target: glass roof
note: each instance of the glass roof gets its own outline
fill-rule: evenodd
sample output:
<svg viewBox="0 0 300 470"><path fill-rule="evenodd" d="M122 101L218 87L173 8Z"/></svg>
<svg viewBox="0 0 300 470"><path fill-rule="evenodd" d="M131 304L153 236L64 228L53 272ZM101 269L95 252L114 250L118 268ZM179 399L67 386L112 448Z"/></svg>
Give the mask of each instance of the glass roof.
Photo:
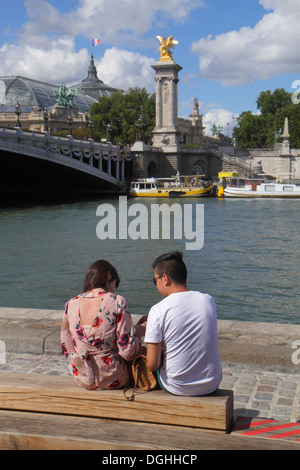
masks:
<svg viewBox="0 0 300 470"><path fill-rule="evenodd" d="M23 77L18 76L16 77L0 77L0 105L4 105L6 107L15 107L17 103L24 107L29 107L38 106L44 108L55 106L57 99L53 92L59 90L59 86L37 81ZM97 101L92 97L79 92L79 93L74 99L74 106L78 108L79 112L83 113L91 108L92 104Z"/></svg>
<svg viewBox="0 0 300 470"><path fill-rule="evenodd" d="M54 94L54 91L59 91L59 86L38 81L20 76L8 76L6 77L0 77L0 112L6 111L10 108L15 108L18 102L23 108L37 106L43 108L51 107L55 105L57 98ZM118 90L105 84L97 77L97 70L95 66L93 53L92 54L87 78L80 83L69 87L73 90L78 90L78 94L74 99L74 106L78 108L79 112L83 113L90 110L91 106L96 102L100 96L109 96Z"/></svg>

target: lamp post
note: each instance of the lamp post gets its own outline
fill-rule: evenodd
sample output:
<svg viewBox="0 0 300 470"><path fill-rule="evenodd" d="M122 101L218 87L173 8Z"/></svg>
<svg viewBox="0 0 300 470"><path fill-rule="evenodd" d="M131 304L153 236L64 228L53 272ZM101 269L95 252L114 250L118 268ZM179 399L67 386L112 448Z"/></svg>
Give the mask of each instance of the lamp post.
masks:
<svg viewBox="0 0 300 470"><path fill-rule="evenodd" d="M43 109L43 113L44 125L44 132L48 133L48 126L49 114L47 109Z"/></svg>
<svg viewBox="0 0 300 470"><path fill-rule="evenodd" d="M136 139L137 141L141 141L142 139L142 131L144 126L143 121L143 115L140 115L137 122L135 124L138 129L138 131L136 135Z"/></svg>
<svg viewBox="0 0 300 470"><path fill-rule="evenodd" d="M108 138L108 142L112 141L111 140L111 126L109 123L107 126Z"/></svg>
<svg viewBox="0 0 300 470"><path fill-rule="evenodd" d="M41 107L40 107L38 111L43 113L44 127L44 132L47 133L48 133L48 126L49 114L47 108Z"/></svg>
<svg viewBox="0 0 300 470"><path fill-rule="evenodd" d="M90 135L90 139L94 138L93 137L93 132L92 134L93 128L93 123L90 119L89 123Z"/></svg>
<svg viewBox="0 0 300 470"><path fill-rule="evenodd" d="M69 135L71 136L73 135L72 132L72 127L73 119L71 115L69 115L68 118L69 131Z"/></svg>
<svg viewBox="0 0 300 470"><path fill-rule="evenodd" d="M86 123L86 128L89 129L90 133L90 139L92 139L92 135L93 125L92 119L91 121L89 117L86 113L85 117Z"/></svg>
<svg viewBox="0 0 300 470"><path fill-rule="evenodd" d="M20 116L22 113L21 107L20 106L18 102L15 108L15 113L17 117L17 127L20 128L21 128L20 117Z"/></svg>

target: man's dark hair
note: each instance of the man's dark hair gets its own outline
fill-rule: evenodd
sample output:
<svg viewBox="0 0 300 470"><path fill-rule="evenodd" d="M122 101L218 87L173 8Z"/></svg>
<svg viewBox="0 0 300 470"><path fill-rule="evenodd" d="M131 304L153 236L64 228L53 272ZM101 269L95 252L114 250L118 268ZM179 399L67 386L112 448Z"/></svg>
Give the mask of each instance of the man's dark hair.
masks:
<svg viewBox="0 0 300 470"><path fill-rule="evenodd" d="M177 251L166 253L156 258L152 264L152 268L157 270L156 271L159 276L163 274L169 275L173 282L177 284L186 285L187 275L187 271L186 266L183 260L183 254Z"/></svg>

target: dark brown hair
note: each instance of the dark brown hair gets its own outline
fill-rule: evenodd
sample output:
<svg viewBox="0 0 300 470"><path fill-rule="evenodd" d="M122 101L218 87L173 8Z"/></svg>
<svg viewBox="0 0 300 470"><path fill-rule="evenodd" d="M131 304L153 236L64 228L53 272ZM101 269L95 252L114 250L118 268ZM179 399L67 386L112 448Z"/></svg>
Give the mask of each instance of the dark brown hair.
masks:
<svg viewBox="0 0 300 470"><path fill-rule="evenodd" d="M106 289L107 285L107 281L111 282L116 279L116 287L118 287L120 280L119 276L116 269L106 260L98 260L90 265L86 273L84 285L84 293L93 289L100 288ZM110 272L110 277L108 276Z"/></svg>

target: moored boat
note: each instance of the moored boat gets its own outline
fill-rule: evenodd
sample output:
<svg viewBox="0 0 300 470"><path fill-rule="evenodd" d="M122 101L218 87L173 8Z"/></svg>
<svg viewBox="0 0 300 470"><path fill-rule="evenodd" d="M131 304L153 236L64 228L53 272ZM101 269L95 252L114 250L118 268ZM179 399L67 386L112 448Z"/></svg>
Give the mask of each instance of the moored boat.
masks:
<svg viewBox="0 0 300 470"><path fill-rule="evenodd" d="M230 185L226 186L223 190L223 197L256 198L300 198L300 186L292 183L278 183L274 181L268 182L263 180L251 179L246 179L242 182L239 178L239 184L234 186Z"/></svg>
<svg viewBox="0 0 300 470"><path fill-rule="evenodd" d="M129 193L130 196L141 197L200 197L209 196L212 190L212 185L204 183L196 176L178 176L171 178L151 178L137 179L131 182Z"/></svg>

